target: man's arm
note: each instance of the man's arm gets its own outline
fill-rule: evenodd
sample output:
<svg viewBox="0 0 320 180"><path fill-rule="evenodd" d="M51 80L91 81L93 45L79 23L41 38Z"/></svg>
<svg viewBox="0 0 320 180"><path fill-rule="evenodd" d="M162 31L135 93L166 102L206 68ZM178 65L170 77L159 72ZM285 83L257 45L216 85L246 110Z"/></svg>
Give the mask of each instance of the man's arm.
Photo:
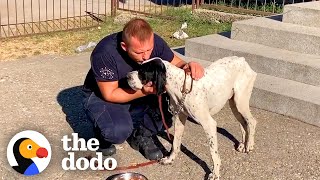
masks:
<svg viewBox="0 0 320 180"><path fill-rule="evenodd" d="M187 74L191 74L191 77L196 80L198 80L203 77L204 73L204 69L199 63L195 62L191 62L187 63L180 58L174 54L173 60L171 61L171 65L172 64L180 68L184 69L187 73Z"/></svg>
<svg viewBox="0 0 320 180"><path fill-rule="evenodd" d="M155 93L153 88L151 86L153 85L149 84L145 85L142 89L142 90L135 91L131 89L125 89L119 88L118 81L107 82L103 82L99 81L97 83L101 93L104 99L109 102L118 103L125 103L138 98L145 96L149 94Z"/></svg>
<svg viewBox="0 0 320 180"><path fill-rule="evenodd" d="M171 62L171 64L175 65L176 67L183 68L187 63L176 55L175 53L173 59Z"/></svg>

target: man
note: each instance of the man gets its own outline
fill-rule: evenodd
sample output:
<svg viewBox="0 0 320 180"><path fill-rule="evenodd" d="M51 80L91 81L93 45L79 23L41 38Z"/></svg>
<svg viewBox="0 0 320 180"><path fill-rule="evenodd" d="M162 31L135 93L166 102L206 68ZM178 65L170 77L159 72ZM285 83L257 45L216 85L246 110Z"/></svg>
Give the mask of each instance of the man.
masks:
<svg viewBox="0 0 320 180"><path fill-rule="evenodd" d="M127 73L138 68L139 65L144 61L154 57L159 57L170 62L178 67L183 68L196 80L203 76L204 71L200 64L194 62L186 63L175 55L162 38L155 34L149 24L143 19L136 18L131 20L124 26L123 31L108 36L102 39L96 46L91 55L91 68L88 73L84 85L84 89L88 95L84 103L84 108L87 116L94 124L96 136L100 142L100 150L104 155L109 156L116 152L114 144L120 144L127 140L130 145L135 149L140 151L147 159L154 160L162 158L162 153L154 143L152 137L162 130L162 124L155 95L155 89L150 81L140 91L134 91L128 86L126 78Z"/></svg>

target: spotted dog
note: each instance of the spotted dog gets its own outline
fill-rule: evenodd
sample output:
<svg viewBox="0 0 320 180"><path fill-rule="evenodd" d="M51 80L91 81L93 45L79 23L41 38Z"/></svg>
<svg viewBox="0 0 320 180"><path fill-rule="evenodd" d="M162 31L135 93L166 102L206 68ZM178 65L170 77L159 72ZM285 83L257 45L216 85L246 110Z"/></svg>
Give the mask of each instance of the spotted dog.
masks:
<svg viewBox="0 0 320 180"><path fill-rule="evenodd" d="M253 87L257 74L250 67L243 57L232 56L223 58L213 62L210 66L206 67L204 77L197 81L192 81L189 75L185 81L185 74L184 70L180 69L166 61L162 61L160 58L156 58L146 63L142 64L139 70L128 73L128 82L131 88L137 90L142 88L145 83L151 81L156 85L157 95L167 91L170 97L170 103L171 111L174 111L182 105L182 111L174 116L174 138L172 150L170 156L166 157L160 161L164 164L172 163L180 150L181 141L186 120L189 115L192 118L202 126L209 140L210 150L213 162L213 169L208 179L212 180L216 180L220 178L219 172L221 161L218 153L217 130L217 122L211 117L220 111L229 99L229 101L233 112L240 124L242 135L242 140L237 148L238 151L246 153L254 149L254 138L256 122L250 111L249 102ZM186 95L183 104L181 101L183 95L181 91L184 85L188 88L192 88L192 91Z"/></svg>

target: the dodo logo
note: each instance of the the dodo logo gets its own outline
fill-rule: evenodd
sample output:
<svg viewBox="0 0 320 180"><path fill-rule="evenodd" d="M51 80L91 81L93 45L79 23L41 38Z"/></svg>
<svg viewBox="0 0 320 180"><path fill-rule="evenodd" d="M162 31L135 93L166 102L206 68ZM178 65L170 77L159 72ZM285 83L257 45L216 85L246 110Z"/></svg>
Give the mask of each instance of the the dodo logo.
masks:
<svg viewBox="0 0 320 180"><path fill-rule="evenodd" d="M7 158L9 163L12 167L14 169L18 172L26 176L30 176L38 174L44 170L48 165L50 161L51 157L51 148L49 143L47 139L41 134L35 131L28 130L19 133L14 136L10 141L7 148Z"/></svg>

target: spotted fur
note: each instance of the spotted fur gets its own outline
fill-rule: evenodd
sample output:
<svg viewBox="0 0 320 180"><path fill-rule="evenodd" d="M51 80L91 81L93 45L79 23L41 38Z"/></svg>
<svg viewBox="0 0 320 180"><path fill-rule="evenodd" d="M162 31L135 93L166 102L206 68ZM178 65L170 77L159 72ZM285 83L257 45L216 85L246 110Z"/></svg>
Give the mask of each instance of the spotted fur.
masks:
<svg viewBox="0 0 320 180"><path fill-rule="evenodd" d="M214 62L205 69L204 77L197 81L194 81L191 93L187 95L182 111L174 117L174 138L172 150L170 156L166 157L160 161L164 164L168 164L172 163L179 152L186 119L189 116L202 125L209 141L210 150L213 162L212 172L208 179L211 180L216 180L220 178L219 172L221 161L218 153L217 130L217 122L211 117L217 113L224 107L225 103L229 100L232 111L241 125L242 139L237 149L238 151L247 153L253 150L256 121L250 112L249 103L253 87L257 74L250 67L243 57L232 56L221 59ZM174 66L168 62L156 60L158 62L153 62L151 68L148 72L153 69L155 72L166 67L165 80L160 83L167 83L165 87L170 97L170 103L175 110L182 96L181 90L182 90L185 74L183 70ZM140 74L146 71L140 70L139 72L135 71L128 74L128 84L134 89L141 89L143 85ZM191 86L191 80L188 76L186 83L187 88ZM163 62L164 66L161 65Z"/></svg>

